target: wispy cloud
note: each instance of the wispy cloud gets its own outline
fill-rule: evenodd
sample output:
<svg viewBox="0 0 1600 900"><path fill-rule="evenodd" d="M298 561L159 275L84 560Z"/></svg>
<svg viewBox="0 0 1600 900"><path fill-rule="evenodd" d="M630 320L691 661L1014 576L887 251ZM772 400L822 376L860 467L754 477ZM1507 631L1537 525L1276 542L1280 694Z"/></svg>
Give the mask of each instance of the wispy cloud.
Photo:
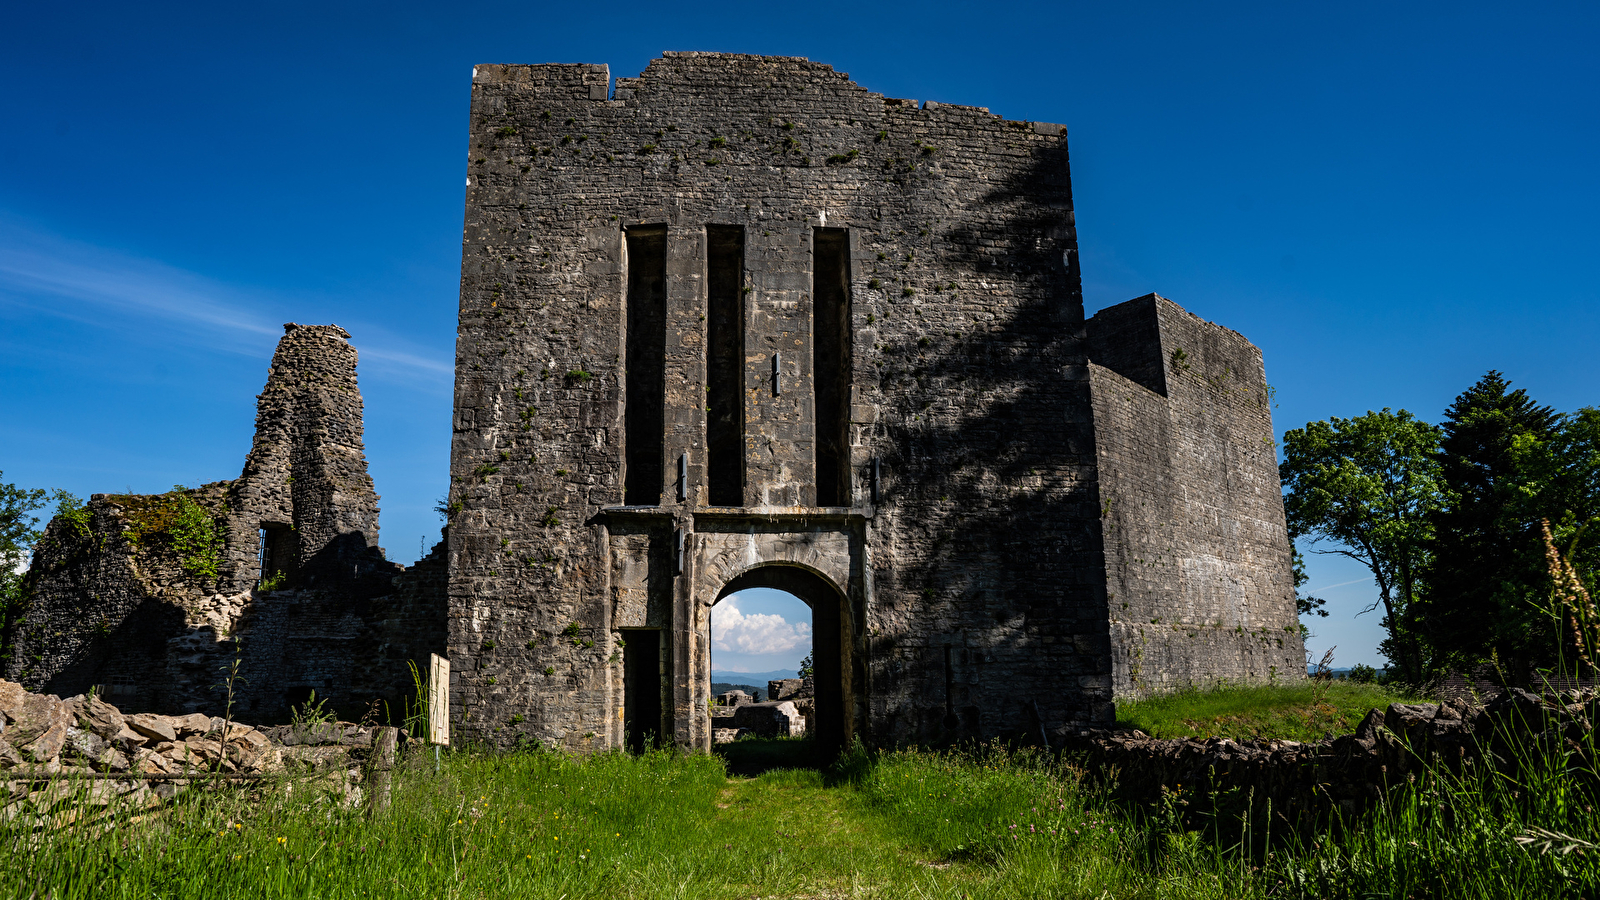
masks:
<svg viewBox="0 0 1600 900"><path fill-rule="evenodd" d="M206 347L257 356L268 356L282 332L281 323L315 301L280 295L272 291L236 286L161 262L51 234L0 214L0 303L94 327L111 328L140 324L162 328L164 341L180 335ZM380 327L362 328L355 341L364 361L373 362L372 374L418 379L434 384L453 373L453 362L413 351L405 340Z"/></svg>
<svg viewBox="0 0 1600 900"><path fill-rule="evenodd" d="M1302 593L1310 594L1319 591L1325 591L1341 587L1358 584L1374 584L1372 577L1367 577L1334 584L1305 589Z"/></svg>
<svg viewBox="0 0 1600 900"><path fill-rule="evenodd" d="M103 323L106 311L162 320L195 328L270 338L281 332L262 312L254 309L232 289L204 277L171 266L30 229L0 217L0 295L12 302L74 320Z"/></svg>

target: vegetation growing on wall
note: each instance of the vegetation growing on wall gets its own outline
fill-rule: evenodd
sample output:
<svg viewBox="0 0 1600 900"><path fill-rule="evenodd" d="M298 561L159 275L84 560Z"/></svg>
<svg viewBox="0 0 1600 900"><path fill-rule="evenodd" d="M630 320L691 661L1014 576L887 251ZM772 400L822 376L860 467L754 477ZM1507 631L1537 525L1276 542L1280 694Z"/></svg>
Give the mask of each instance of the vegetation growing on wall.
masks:
<svg viewBox="0 0 1600 900"><path fill-rule="evenodd" d="M158 495L119 495L109 498L120 505L131 527L125 536L134 547L148 549L167 548L177 556L186 574L209 580L218 578L225 532L208 510L193 498L192 492L178 484L173 491Z"/></svg>

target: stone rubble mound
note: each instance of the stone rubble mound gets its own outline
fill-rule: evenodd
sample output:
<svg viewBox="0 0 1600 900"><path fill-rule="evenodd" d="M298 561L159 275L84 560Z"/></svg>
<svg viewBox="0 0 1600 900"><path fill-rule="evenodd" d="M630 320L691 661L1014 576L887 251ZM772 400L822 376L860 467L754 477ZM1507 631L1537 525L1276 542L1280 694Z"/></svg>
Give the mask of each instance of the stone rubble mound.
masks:
<svg viewBox="0 0 1600 900"><path fill-rule="evenodd" d="M20 684L0 680L0 770L25 769L29 774L130 773L149 775L178 775L209 772L259 774L280 771L284 765L281 753L259 729L200 713L186 715L126 714L95 696L82 696L66 699L27 692Z"/></svg>
<svg viewBox="0 0 1600 900"><path fill-rule="evenodd" d="M27 692L20 684L0 680L0 788L0 822L8 821L28 808L37 811L73 795L68 785L75 776L91 782L90 802L103 806L119 795L150 807L174 796L192 783L220 775L264 775L326 771L349 795L354 791L375 729L339 722L259 728L199 713L183 715L128 714L94 696L65 698Z"/></svg>

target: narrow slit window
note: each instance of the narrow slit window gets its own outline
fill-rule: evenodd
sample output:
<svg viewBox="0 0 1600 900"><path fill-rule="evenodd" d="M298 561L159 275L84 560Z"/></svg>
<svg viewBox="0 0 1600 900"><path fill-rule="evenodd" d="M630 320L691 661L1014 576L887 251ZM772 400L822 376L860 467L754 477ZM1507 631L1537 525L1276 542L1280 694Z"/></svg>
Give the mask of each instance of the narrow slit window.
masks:
<svg viewBox="0 0 1600 900"><path fill-rule="evenodd" d="M813 361L816 426L816 474L817 506L850 506L851 502L848 429L852 362L848 232L843 229L816 228L813 237Z"/></svg>
<svg viewBox="0 0 1600 900"><path fill-rule="evenodd" d="M742 226L707 226L708 353L707 364L707 431L709 503L715 506L742 506L744 490L744 430L743 389L744 351L744 230Z"/></svg>
<svg viewBox="0 0 1600 900"><path fill-rule="evenodd" d="M665 391L666 229L662 227L629 229L626 235L627 262L625 388L625 468L624 505L659 506L663 489L664 417Z"/></svg>

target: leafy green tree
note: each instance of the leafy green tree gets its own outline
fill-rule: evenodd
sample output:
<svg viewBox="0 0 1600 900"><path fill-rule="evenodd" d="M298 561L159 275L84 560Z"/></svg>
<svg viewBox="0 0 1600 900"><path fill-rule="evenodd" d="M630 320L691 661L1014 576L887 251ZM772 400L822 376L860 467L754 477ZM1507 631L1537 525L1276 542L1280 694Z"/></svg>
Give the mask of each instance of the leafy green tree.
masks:
<svg viewBox="0 0 1600 900"><path fill-rule="evenodd" d="M1435 601L1429 608L1429 630L1455 668L1469 669L1492 660L1518 685L1528 680L1532 666L1551 659L1555 644L1538 609L1549 593L1549 579L1539 527L1540 517L1561 520L1572 498L1567 456L1573 449L1563 437L1563 416L1534 402L1523 389L1513 389L1501 373L1490 371L1446 409L1437 461L1451 501L1434 511L1434 535L1427 579Z"/></svg>
<svg viewBox="0 0 1600 900"><path fill-rule="evenodd" d="M1297 611L1300 616L1312 615L1326 618L1330 614L1325 608L1326 601L1321 598L1301 594L1300 589L1309 577L1305 572L1304 558L1297 547L1291 545L1292 557L1292 569L1294 584L1296 591ZM1302 633L1306 630L1302 624Z"/></svg>
<svg viewBox="0 0 1600 900"><path fill-rule="evenodd" d="M1419 630L1422 608L1420 576L1425 567L1433 515L1443 501L1438 462L1439 429L1406 412L1387 409L1357 417L1314 422L1285 433L1280 473L1285 489L1285 509L1291 537L1335 546L1317 552L1339 554L1361 563L1372 572L1380 594L1369 611L1382 606L1388 637L1379 648L1406 681L1421 682L1432 668L1431 647Z"/></svg>
<svg viewBox="0 0 1600 900"><path fill-rule="evenodd" d="M23 605L23 578L33 546L40 536L39 518L31 514L47 504L50 493L43 489L25 489L0 481L0 653L9 654L8 634L14 619L19 615Z"/></svg>
<svg viewBox="0 0 1600 900"><path fill-rule="evenodd" d="M812 677L814 673L813 653L808 651L807 655L801 662L797 673L798 677L802 679Z"/></svg>

